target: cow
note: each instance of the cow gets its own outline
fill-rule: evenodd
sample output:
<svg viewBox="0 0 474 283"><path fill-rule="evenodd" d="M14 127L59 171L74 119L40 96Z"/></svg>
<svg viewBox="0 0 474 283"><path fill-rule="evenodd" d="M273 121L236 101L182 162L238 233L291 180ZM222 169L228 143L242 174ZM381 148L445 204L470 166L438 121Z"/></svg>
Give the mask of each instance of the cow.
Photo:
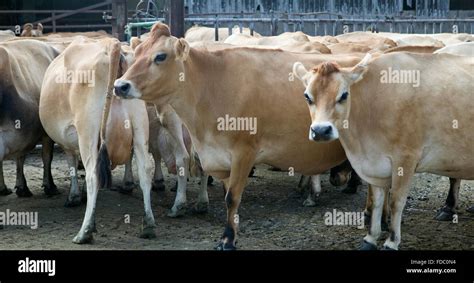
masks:
<svg viewBox="0 0 474 283"><path fill-rule="evenodd" d="M465 57L446 54L424 54L397 52L378 57L372 61L369 53L359 64L351 68L341 67L332 62L324 62L308 72L302 64L296 62L293 69L296 76L301 79L307 90L303 92L307 100L312 118L309 134L310 139L322 143L339 139L344 148L349 160L360 177L369 183L374 203L372 213L370 229L360 249L376 249L381 232L380 222L383 203L385 199L386 190L390 187L390 233L384 244L384 249L398 249L401 239L401 224L402 212L407 199L410 182L415 173L426 172L447 176L456 179L474 179L474 165L468 157L474 155L474 146L472 142L474 130L471 119L474 115L474 102L472 98L474 57ZM421 78L418 85L414 80L395 84L387 84L386 70L419 70ZM446 73L457 74L454 83Z"/></svg>
<svg viewBox="0 0 474 283"><path fill-rule="evenodd" d="M77 157L80 153L86 172L87 201L86 210L82 227L72 241L77 244L90 243L93 239L93 232L95 232L95 211L98 189L111 186L111 169L130 160L132 147L137 162L140 186L143 192L145 214L140 238L155 238L155 222L150 201L151 179L147 172L151 171L151 164L148 158L148 117L145 103L141 101L121 100L110 95L114 81L127 67L133 58L133 54L128 54L116 39L106 38L96 40L79 37L66 48L51 64L46 72L41 92L40 109L40 118L45 130L52 139L64 149L72 177L70 194L67 201L71 206L80 202L80 195L77 183Z"/></svg>
<svg viewBox="0 0 474 283"><path fill-rule="evenodd" d="M43 36L43 25L40 23L37 24L36 29L34 29L34 27L32 23L28 23L23 26L23 30L20 36L23 37L38 37Z"/></svg>
<svg viewBox="0 0 474 283"><path fill-rule="evenodd" d="M53 150L53 141L45 134L38 115L38 107L40 99L40 92L44 74L48 66L58 54L57 50L41 42L30 40L21 41L0 43L0 167L0 195L7 195L13 192L5 184L3 174L3 159L15 159L17 172L15 189L18 197L28 197L33 196L27 185L23 170L26 155L41 141L42 147L42 158L44 166L43 187L45 195L54 195L59 193L54 183L51 173L51 165Z"/></svg>
<svg viewBox="0 0 474 283"><path fill-rule="evenodd" d="M474 56L474 42L460 42L462 43L453 44L440 49L434 52L434 53L438 54L442 53L446 53L463 56Z"/></svg>
<svg viewBox="0 0 474 283"><path fill-rule="evenodd" d="M357 53L364 53L364 54L370 51L372 49L366 45L357 43L351 43L345 42L343 43L337 43L330 45L328 45L328 47L331 51L332 54L338 54Z"/></svg>
<svg viewBox="0 0 474 283"><path fill-rule="evenodd" d="M340 43L355 43L367 46L374 50L380 51L382 52L387 49L398 46L395 41L388 38L380 35L376 33L364 32L352 32L350 33L342 34L335 37Z"/></svg>
<svg viewBox="0 0 474 283"><path fill-rule="evenodd" d="M199 26L195 26L190 28L186 31L185 38L189 42L211 41L215 41L215 29L213 28ZM241 33L239 26L234 26L230 35L228 28L218 28L218 35L219 37L217 41L222 42L228 38L231 34L242 34L251 35L251 30L248 28L243 28ZM254 31L252 37L260 37L260 34ZM147 39L147 37L142 37L143 40Z"/></svg>
<svg viewBox="0 0 474 283"><path fill-rule="evenodd" d="M302 87L292 79L286 68L291 67L292 61L298 58L309 64L334 59L344 66L353 66L361 57L305 54L273 50L249 48L234 48L214 51L206 49L191 48L186 40L171 36L168 26L157 22L152 28L149 38L137 47L135 54L135 61L121 78L115 81L115 95L125 99L139 99L159 105L170 104L184 123L189 132L204 171L216 178L223 180L226 191L225 201L227 208L227 224L217 250L231 250L235 248L239 217L237 213L248 175L253 165L262 163L281 168L287 168L306 175L316 175L342 163L347 159L338 141L324 144L311 143L306 137L306 129L309 124L309 117L306 110L300 103L302 99L298 94L303 91Z"/></svg>
<svg viewBox="0 0 474 283"><path fill-rule="evenodd" d="M16 37L14 32L10 30L0 30L0 42L6 41Z"/></svg>

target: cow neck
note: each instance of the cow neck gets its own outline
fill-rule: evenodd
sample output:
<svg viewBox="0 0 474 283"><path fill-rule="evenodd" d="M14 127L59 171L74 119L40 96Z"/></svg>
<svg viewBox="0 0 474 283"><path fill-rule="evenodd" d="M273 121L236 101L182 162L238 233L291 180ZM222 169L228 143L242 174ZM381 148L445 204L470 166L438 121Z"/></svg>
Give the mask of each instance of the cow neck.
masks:
<svg viewBox="0 0 474 283"><path fill-rule="evenodd" d="M204 105L209 105L209 101L212 100L213 93L209 93L206 91L211 77L208 73L207 63L210 56L204 52L199 51L191 48L188 58L183 63L184 67L185 79L182 83L176 95L169 102L188 129L192 136L202 139L206 129L206 125L213 125L216 121L209 121L212 119L208 108Z"/></svg>
<svg viewBox="0 0 474 283"><path fill-rule="evenodd" d="M349 149L358 151L362 150L363 146L363 137L361 137L362 130L359 125L369 125L370 121L365 120L367 112L367 105L364 101L364 93L354 93L357 91L353 90L351 92L351 106L349 115L348 120L348 128L339 130L340 141L345 151Z"/></svg>

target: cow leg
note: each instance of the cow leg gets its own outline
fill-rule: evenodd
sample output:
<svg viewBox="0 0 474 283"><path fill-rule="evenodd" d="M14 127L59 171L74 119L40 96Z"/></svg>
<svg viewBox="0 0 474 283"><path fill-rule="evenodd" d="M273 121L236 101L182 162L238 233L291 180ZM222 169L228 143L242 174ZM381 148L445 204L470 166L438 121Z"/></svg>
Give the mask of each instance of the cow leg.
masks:
<svg viewBox="0 0 474 283"><path fill-rule="evenodd" d="M195 207L195 211L198 213L207 213L209 204L208 191L207 193L208 185L208 181L209 175L205 173L201 172L201 177L200 184L197 202Z"/></svg>
<svg viewBox="0 0 474 283"><path fill-rule="evenodd" d="M24 164L26 156L25 154L24 156L18 157L16 160L16 164L17 168L16 169L17 173L16 178L16 183L15 187L17 196L20 197L31 197L32 193L31 192L27 186L26 180L24 174Z"/></svg>
<svg viewBox="0 0 474 283"><path fill-rule="evenodd" d="M461 179L459 179L449 178L450 183L450 187L447 198L445 202L445 206L440 209L435 217L436 220L441 221L452 221L457 209L459 200L459 192L461 181Z"/></svg>
<svg viewBox="0 0 474 283"><path fill-rule="evenodd" d="M397 250L399 245L401 241L401 221L403 209L406 203L411 180L414 174L415 167L412 163L408 166L402 167L393 167L398 169L393 171L392 178L392 183L390 199L390 221L389 237L385 242L383 246L384 249L393 250ZM399 168L403 168L404 173L399 177L398 170ZM406 164L409 164L407 160Z"/></svg>
<svg viewBox="0 0 474 283"><path fill-rule="evenodd" d="M47 196L51 196L56 195L60 193L57 188L52 177L51 169L51 165L53 157L54 141L47 136L43 136L42 141L42 159L44 168L43 171L43 183L42 185L44 192Z"/></svg>
<svg viewBox="0 0 474 283"><path fill-rule="evenodd" d="M381 223L383 206L385 195L385 189L381 187L373 186L369 184L370 203L369 204L371 208L371 218L369 230L368 234L364 238L363 244L360 249L363 250L373 250L377 249L377 241L381 234Z"/></svg>
<svg viewBox="0 0 474 283"><path fill-rule="evenodd" d="M381 227L382 231L388 231L388 221L390 213L389 198L389 188L385 188L385 194L383 208L381 224ZM368 190L366 204L364 211L364 219L365 225L369 226L370 227L372 211L373 204L372 193L372 187L370 186L369 185Z"/></svg>
<svg viewBox="0 0 474 283"><path fill-rule="evenodd" d="M93 239L93 235L92 233L96 231L95 226L95 213L97 196L99 188L97 172L96 171L98 156L98 150L99 130L91 127L87 128L84 124L84 128L78 126L79 140L79 147L82 160L85 168L86 174L87 198L86 210L83 222L80 230L73 240L74 243L79 244L91 243ZM84 121L85 124L90 121ZM87 133L89 129L89 135ZM82 136L81 133L85 133Z"/></svg>
<svg viewBox="0 0 474 283"><path fill-rule="evenodd" d="M3 161L0 161L0 196L4 196L8 195L12 193L12 190L8 189L5 184L4 180L3 167Z"/></svg>
<svg viewBox="0 0 474 283"><path fill-rule="evenodd" d="M225 198L225 200L227 207L227 223L223 235L219 244L216 250L235 250L236 238L238 229L239 219L238 210L246 183L248 175L254 163L255 154L248 149L244 149L241 156L232 156L232 162L230 176L226 185L227 191Z"/></svg>
<svg viewBox="0 0 474 283"><path fill-rule="evenodd" d="M307 199L303 202L303 206L310 207L316 206L316 200L320 195L322 190L321 188L321 184L320 175L313 175L315 176L311 176L310 181L311 179L311 187L309 191Z"/></svg>
<svg viewBox="0 0 474 283"><path fill-rule="evenodd" d="M173 206L167 215L169 217L178 217L184 215L186 211L186 193L187 179L189 175L189 163L190 157L184 143L183 136L182 123L171 123L167 128L169 132L174 139L175 143L175 147L174 148L176 164L178 184L177 192L174 204Z"/></svg>
<svg viewBox="0 0 474 283"><path fill-rule="evenodd" d="M123 181L123 186L119 186L119 192L127 194L133 193L132 192L135 187L135 183L134 185L132 166L133 154L135 152L131 151L130 159L126 162L125 167L125 169Z"/></svg>
<svg viewBox="0 0 474 283"><path fill-rule="evenodd" d="M311 176L301 175L300 180L297 187L296 191L299 193L303 193L305 190L309 185L310 184Z"/></svg>
<svg viewBox="0 0 474 283"><path fill-rule="evenodd" d="M81 193L79 189L78 180L78 174L77 170L78 166L78 159L75 153L70 152L66 152L66 157L68 165L69 170L69 174L71 178L71 181L69 194L65 204L65 207L75 207L80 205L81 203Z"/></svg>
<svg viewBox="0 0 474 283"><path fill-rule="evenodd" d="M148 173L151 169L151 165L150 161L148 157L148 147L146 141L148 138L146 134L146 136L136 127L134 133L134 149L136 160L137 169L139 177L140 188L142 189L144 205L144 209L145 215L143 221L142 230L140 236L142 238L156 238L155 227L156 229L155 221L152 210L151 205L151 200L150 196L151 190L151 178Z"/></svg>
<svg viewBox="0 0 474 283"><path fill-rule="evenodd" d="M353 168L350 174L350 178L346 187L341 191L344 193L350 194L354 194L357 192L358 186L362 184L361 180L357 173L356 173L354 169Z"/></svg>
<svg viewBox="0 0 474 283"><path fill-rule="evenodd" d="M152 187L153 192L154 191L165 191L164 177L161 166L161 155L158 149L152 148L152 150L151 150L155 165L154 172Z"/></svg>

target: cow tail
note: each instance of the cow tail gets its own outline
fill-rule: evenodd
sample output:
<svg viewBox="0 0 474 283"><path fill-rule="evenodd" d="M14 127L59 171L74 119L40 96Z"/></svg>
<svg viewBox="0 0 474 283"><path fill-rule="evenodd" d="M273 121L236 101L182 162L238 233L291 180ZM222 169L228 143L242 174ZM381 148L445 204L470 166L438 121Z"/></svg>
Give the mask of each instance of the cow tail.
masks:
<svg viewBox="0 0 474 283"><path fill-rule="evenodd" d="M107 85L106 100L103 110L100 128L100 145L96 167L98 179L99 188L110 188L112 183L111 164L106 144L106 126L111 106L114 81L117 77L119 69L121 47L120 42L114 40L109 46L109 76Z"/></svg>

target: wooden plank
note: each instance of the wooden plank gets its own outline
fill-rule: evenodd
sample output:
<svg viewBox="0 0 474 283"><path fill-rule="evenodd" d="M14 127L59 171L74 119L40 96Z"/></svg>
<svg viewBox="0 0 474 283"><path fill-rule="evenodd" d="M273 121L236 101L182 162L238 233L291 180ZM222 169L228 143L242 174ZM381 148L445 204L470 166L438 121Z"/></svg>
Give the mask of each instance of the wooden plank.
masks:
<svg viewBox="0 0 474 283"><path fill-rule="evenodd" d="M173 0L171 1L170 2L170 30L172 35L178 37L178 38L183 37L184 37L185 31L184 10L184 0Z"/></svg>

